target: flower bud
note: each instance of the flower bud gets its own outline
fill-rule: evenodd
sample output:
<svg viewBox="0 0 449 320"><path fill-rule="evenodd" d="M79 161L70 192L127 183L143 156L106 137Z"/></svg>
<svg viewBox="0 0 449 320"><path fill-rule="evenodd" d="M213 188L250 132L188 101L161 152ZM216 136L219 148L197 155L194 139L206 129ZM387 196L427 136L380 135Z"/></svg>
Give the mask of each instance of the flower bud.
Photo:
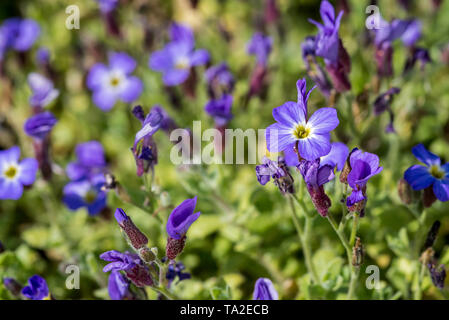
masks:
<svg viewBox="0 0 449 320"><path fill-rule="evenodd" d="M3 280L3 283L6 289L11 292L11 294L17 297L20 297L22 289L22 285L12 278L5 277Z"/></svg>
<svg viewBox="0 0 449 320"><path fill-rule="evenodd" d="M432 186L429 187L424 189L423 192L422 198L422 202L425 208L431 207L432 205L436 200L437 199L433 191L433 190Z"/></svg>
<svg viewBox="0 0 449 320"><path fill-rule="evenodd" d="M137 250L147 245L148 241L147 237L136 227L129 216L128 217L122 208L118 208L115 213L115 217L118 223L121 228L125 233L132 247Z"/></svg>
<svg viewBox="0 0 449 320"><path fill-rule="evenodd" d="M311 197L313 203L318 212L322 217L326 217L328 213L328 210L331 206L331 200L326 194L323 186L319 186L318 188L314 188L311 186L307 186L307 188Z"/></svg>
<svg viewBox="0 0 449 320"><path fill-rule="evenodd" d="M139 256L144 262L149 263L155 260L156 257L152 251L147 247L141 247L138 251Z"/></svg>
<svg viewBox="0 0 449 320"><path fill-rule="evenodd" d="M399 198L401 199L402 203L406 205L410 205L412 203L413 199L413 195L414 191L404 178L401 178L399 181L398 186L398 190Z"/></svg>
<svg viewBox="0 0 449 320"><path fill-rule="evenodd" d="M186 236L185 235L179 239L175 239L169 236L167 241L166 250L166 255L169 260L173 260L183 251L185 244L186 240Z"/></svg>
<svg viewBox="0 0 449 320"><path fill-rule="evenodd" d="M136 265L136 266L128 270L125 270L126 274L126 276L138 287L151 286L155 285L148 269L144 266L140 265Z"/></svg>

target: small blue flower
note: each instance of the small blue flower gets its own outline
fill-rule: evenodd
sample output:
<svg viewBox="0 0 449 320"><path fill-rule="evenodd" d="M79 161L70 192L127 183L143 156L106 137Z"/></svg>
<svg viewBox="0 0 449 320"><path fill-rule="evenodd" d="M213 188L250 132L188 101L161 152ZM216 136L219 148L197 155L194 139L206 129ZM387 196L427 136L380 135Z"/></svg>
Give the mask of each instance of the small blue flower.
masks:
<svg viewBox="0 0 449 320"><path fill-rule="evenodd" d="M105 183L105 179L103 174L99 174L89 179L71 182L66 185L63 190L63 201L70 210L76 210L82 207L86 207L90 215L94 215L100 212L106 205L106 193L102 189L102 187Z"/></svg>
<svg viewBox="0 0 449 320"><path fill-rule="evenodd" d="M68 164L66 170L68 177L73 181L78 181L89 178L99 173L104 172L106 165L105 157L103 148L100 142L96 141L90 141L78 144L75 151L77 158L77 160Z"/></svg>
<svg viewBox="0 0 449 320"><path fill-rule="evenodd" d="M440 201L444 202L449 200L449 162L442 165L439 157L426 149L423 144L419 144L412 148L412 152L418 160L426 165L414 165L406 170L404 174L404 178L411 186L415 190L420 190L432 187L435 195Z"/></svg>
<svg viewBox="0 0 449 320"><path fill-rule="evenodd" d="M248 54L256 56L257 62L259 64L265 66L267 65L269 55L272 49L273 42L272 37L266 36L259 32L256 32L248 43L247 46L247 50Z"/></svg>
<svg viewBox="0 0 449 320"><path fill-rule="evenodd" d="M93 93L92 98L95 105L104 111L110 110L115 104L118 99L126 103L130 103L136 100L141 94L143 90L143 84L141 80L135 76L131 75L137 65L136 61L126 53L120 52L109 54L109 67L101 63L97 63L91 68L87 77L87 86Z"/></svg>
<svg viewBox="0 0 449 320"><path fill-rule="evenodd" d="M57 122L56 118L54 116L51 112L43 112L35 115L31 117L25 122L24 129L25 133L30 136L36 139L44 139L50 132L53 127Z"/></svg>
<svg viewBox="0 0 449 320"><path fill-rule="evenodd" d="M213 117L217 126L225 126L233 117L231 110L232 106L233 98L230 94L225 94L220 98L211 100L207 103L205 107L205 111L212 117Z"/></svg>
<svg viewBox="0 0 449 320"><path fill-rule="evenodd" d="M23 159L19 164L20 151L19 147L15 146L7 150L0 151L0 199L11 199L16 200L20 198L23 192L23 185L28 186L34 183L36 177L36 173L38 169L38 164L36 160L32 158Z"/></svg>
<svg viewBox="0 0 449 320"><path fill-rule="evenodd" d="M210 58L208 51L204 49L195 50L194 38L192 30L189 28L180 24L173 23L170 28L170 36L172 41L166 45L163 49L152 53L149 60L149 66L150 68L163 74L163 83L168 86L174 86L183 83L189 76L191 67L206 64Z"/></svg>
<svg viewBox="0 0 449 320"><path fill-rule="evenodd" d="M23 288L22 290L22 294L27 298L33 300L50 300L50 296L49 289L46 282L44 278L43 278L38 275L34 275L28 279L28 285Z"/></svg>

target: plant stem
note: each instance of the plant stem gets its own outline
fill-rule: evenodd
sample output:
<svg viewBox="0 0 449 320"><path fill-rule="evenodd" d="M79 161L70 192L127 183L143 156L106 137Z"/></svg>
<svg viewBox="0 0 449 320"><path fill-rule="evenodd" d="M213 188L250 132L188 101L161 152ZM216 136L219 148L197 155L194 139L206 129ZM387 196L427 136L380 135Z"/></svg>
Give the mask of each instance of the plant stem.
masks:
<svg viewBox="0 0 449 320"><path fill-rule="evenodd" d="M350 239L349 243L350 247L353 247L355 243L355 240L357 232L359 218L359 214L356 212L355 211L353 218L353 224L351 232Z"/></svg>
<svg viewBox="0 0 449 320"><path fill-rule="evenodd" d="M339 230L339 229L336 224L336 223L333 218L329 213L327 217L327 219L335 232L339 238L342 244L345 249L347 256L349 265L351 265L352 261L352 253L351 248L342 230Z"/></svg>
<svg viewBox="0 0 449 320"><path fill-rule="evenodd" d="M422 296L422 281L426 271L425 266L423 263L418 262L419 265L418 265L417 269L419 273L418 274L417 289L414 295L414 299L417 300L421 300ZM420 268L419 266L420 264Z"/></svg>
<svg viewBox="0 0 449 320"><path fill-rule="evenodd" d="M312 259L310 247L310 234L311 228L313 221L305 214L306 222L305 231L303 234L293 201L294 197L288 197L291 210L292 217L298 236L301 243L304 255L306 267L311 277L314 282L319 284L319 278L317 275Z"/></svg>
<svg viewBox="0 0 449 320"><path fill-rule="evenodd" d="M351 279L350 282L347 296L347 300L352 300L353 298L353 297L357 283L358 278L360 270L360 267L352 267Z"/></svg>
<svg viewBox="0 0 449 320"><path fill-rule="evenodd" d="M163 295L169 300L179 300L176 296L169 292L166 288L162 287L151 287L153 290Z"/></svg>

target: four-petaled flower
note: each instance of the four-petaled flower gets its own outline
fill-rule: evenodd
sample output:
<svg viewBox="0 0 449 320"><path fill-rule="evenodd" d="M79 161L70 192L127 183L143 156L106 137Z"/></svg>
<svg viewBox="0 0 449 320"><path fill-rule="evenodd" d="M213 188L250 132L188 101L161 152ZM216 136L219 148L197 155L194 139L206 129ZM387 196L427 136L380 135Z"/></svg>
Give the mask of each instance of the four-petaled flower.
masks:
<svg viewBox="0 0 449 320"><path fill-rule="evenodd" d="M449 201L449 162L442 165L439 157L426 149L421 143L412 148L413 155L420 161L426 165L414 165L406 170L404 174L404 178L411 186L415 190L420 190L432 187L434 195L441 201Z"/></svg>
<svg viewBox="0 0 449 320"><path fill-rule="evenodd" d="M278 300L278 294L271 280L267 278L260 278L256 281L253 296L253 300Z"/></svg>
<svg viewBox="0 0 449 320"><path fill-rule="evenodd" d="M106 205L106 193L101 189L105 183L105 179L103 174L98 174L87 179L85 179L78 181L74 181L67 184L63 190L63 201L70 210L76 210L83 207L86 207L90 215L94 215L100 212Z"/></svg>
<svg viewBox="0 0 449 320"><path fill-rule="evenodd" d="M17 200L22 196L23 190L23 185L28 186L34 183L36 177L36 173L38 168L38 164L36 160L32 158L23 159L19 164L20 151L19 147L15 146L7 150L0 151L0 199L10 199Z"/></svg>
<svg viewBox="0 0 449 320"><path fill-rule="evenodd" d="M270 125L266 130L266 135L267 147L270 152L280 152L289 149L293 149L297 144L297 149L301 157L311 161L328 154L331 150L330 135L330 131L334 129L338 126L339 122L336 109L332 108L320 108L308 119L307 101L313 88L308 92L306 92L306 82L304 78L297 81L298 98L298 102L289 101L278 107L273 110L272 114L277 123Z"/></svg>
<svg viewBox="0 0 449 320"><path fill-rule="evenodd" d="M352 189L352 193L347 199L346 205L350 207L357 203L361 202L366 200L366 184L368 180L382 171L384 167L379 167L379 158L377 155L356 149L352 151L349 157L349 162L351 170L347 177L347 181L349 185Z"/></svg>
<svg viewBox="0 0 449 320"><path fill-rule="evenodd" d="M183 83L189 76L191 67L206 64L209 60L209 54L207 50L203 49L195 50L195 43L193 33L191 29L180 24L173 23L170 28L170 34L171 42L166 45L163 49L152 53L149 60L149 66L150 68L163 74L163 81L166 86L174 86Z"/></svg>
<svg viewBox="0 0 449 320"><path fill-rule="evenodd" d="M109 53L109 67L101 63L97 63L91 68L87 77L87 86L93 93L92 97L94 104L104 111L110 110L115 104L118 99L126 103L130 103L136 100L141 94L143 90L143 84L141 80L135 76L131 75L137 65L135 60L127 54L122 52Z"/></svg>

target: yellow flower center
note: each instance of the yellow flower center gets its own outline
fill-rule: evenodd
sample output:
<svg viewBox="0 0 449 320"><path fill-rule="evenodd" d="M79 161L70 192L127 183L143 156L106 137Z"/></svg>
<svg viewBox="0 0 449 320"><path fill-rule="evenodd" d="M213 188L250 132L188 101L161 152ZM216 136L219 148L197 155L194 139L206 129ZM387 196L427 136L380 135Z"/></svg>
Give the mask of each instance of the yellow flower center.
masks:
<svg viewBox="0 0 449 320"><path fill-rule="evenodd" d="M298 124L293 133L296 139L304 139L308 137L310 133L310 128L306 128L304 125L300 124Z"/></svg>
<svg viewBox="0 0 449 320"><path fill-rule="evenodd" d="M11 165L9 168L4 171L4 174L7 178L12 179L16 176L17 172L18 172L17 167Z"/></svg>
<svg viewBox="0 0 449 320"><path fill-rule="evenodd" d="M117 77L112 77L110 80L110 82L111 86L115 87L119 85L120 81L121 80Z"/></svg>
<svg viewBox="0 0 449 320"><path fill-rule="evenodd" d="M87 192L84 198L85 202L89 204L93 203L95 200L97 195L95 191L91 190Z"/></svg>
<svg viewBox="0 0 449 320"><path fill-rule="evenodd" d="M189 67L189 63L187 59L185 58L181 58L177 60L175 64L175 68L178 69L187 69Z"/></svg>
<svg viewBox="0 0 449 320"><path fill-rule="evenodd" d="M433 165L430 168L430 172L432 176L438 179L442 179L443 178L445 174L444 172L440 170L439 166Z"/></svg>

